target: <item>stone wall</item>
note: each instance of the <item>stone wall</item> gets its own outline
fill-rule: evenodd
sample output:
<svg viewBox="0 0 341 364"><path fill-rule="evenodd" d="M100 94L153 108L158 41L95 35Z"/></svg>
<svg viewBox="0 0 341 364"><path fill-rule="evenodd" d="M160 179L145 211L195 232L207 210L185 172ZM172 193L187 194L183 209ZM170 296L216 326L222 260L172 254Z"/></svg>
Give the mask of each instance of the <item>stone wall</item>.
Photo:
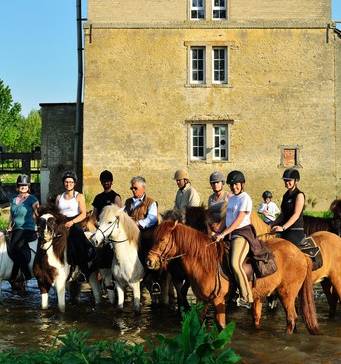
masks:
<svg viewBox="0 0 341 364"><path fill-rule="evenodd" d="M160 0L88 0L88 18L91 23L123 23L127 22L140 23L181 22L186 21L189 17L190 0L174 0L172 1ZM246 22L270 20L271 21L315 21L328 22L331 16L331 9L330 0L252 0L228 0L228 17L229 21L237 21ZM206 20L210 19L212 4L212 0L206 0Z"/></svg>
<svg viewBox="0 0 341 364"><path fill-rule="evenodd" d="M50 104L42 103L41 105L42 125L42 142L41 153L42 157L41 166L41 177L42 191L42 200L45 200L46 193L52 196L63 191L63 186L61 180L61 176L65 170L73 169L75 120L76 114L76 103L54 103Z"/></svg>
<svg viewBox="0 0 341 364"><path fill-rule="evenodd" d="M177 186L172 179L175 169L188 167L193 184L197 188L205 204L210 191L208 177L215 169L226 173L233 169L243 170L247 178L247 188L256 204L260 201L262 192L267 189L273 191L276 202L280 201L284 188L281 178L284 168L281 164L281 147L289 145L299 146L301 187L306 194L309 208L326 209L339 192L339 181L336 177L338 146L335 131L336 124L335 113L335 41L333 30L327 30L330 8L330 1L288 1L255 1L249 10L247 1L231 2L231 19L244 16L239 27L208 26L202 23L160 26L154 24L148 9L154 4L155 12L168 2L138 1L113 2L104 1L89 1L89 23L86 30L85 55L84 142L84 184L86 192L92 196L101 190L98 177L101 170L110 169L114 174L114 188L125 198L130 195L129 181L132 176L141 174L146 177L150 195L159 201L160 210L172 207ZM190 161L188 157L188 135L190 122L227 121L230 125L230 159L226 162L213 162L210 157L205 161ZM228 63L229 81L226 86L198 86L188 85L188 48L191 44L208 46L223 45L228 48ZM282 26L264 26L260 20L257 27L247 26L248 22L256 20L261 12L266 19L283 20ZM183 6L175 1L169 19L185 19ZM119 22L137 21L133 12L128 13L128 7L139 7L141 24L137 26ZM301 25L293 28L291 20L303 19ZM315 26L307 26L306 21L314 21ZM238 2L241 7L232 11ZM142 26L143 21L152 23Z"/></svg>

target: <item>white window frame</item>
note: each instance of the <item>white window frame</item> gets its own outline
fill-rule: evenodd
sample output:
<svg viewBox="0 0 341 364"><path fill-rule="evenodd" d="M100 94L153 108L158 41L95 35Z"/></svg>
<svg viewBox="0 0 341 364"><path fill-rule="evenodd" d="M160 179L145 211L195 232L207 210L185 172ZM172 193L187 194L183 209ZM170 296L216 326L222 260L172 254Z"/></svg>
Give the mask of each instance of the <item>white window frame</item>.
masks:
<svg viewBox="0 0 341 364"><path fill-rule="evenodd" d="M227 124L213 124L212 127L212 135L213 139L212 143L213 147L212 152L212 159L215 161L228 161L229 159L229 125ZM225 128L225 139L220 133L217 135L215 131L216 128ZM225 157L220 156L222 155L221 151L225 149ZM218 146L216 146L216 137L220 138L219 139ZM216 150L220 151L219 152L219 154L218 158L215 154ZM222 143L223 140L226 143Z"/></svg>
<svg viewBox="0 0 341 364"><path fill-rule="evenodd" d="M207 151L206 150L206 135L207 125L203 123L202 124L198 123L199 124L191 124L190 129L190 159L193 160L206 160ZM194 136L194 128L203 128L203 134L202 136L203 140L201 145L194 145L197 143L194 143L194 138L198 136ZM204 148L203 149L203 155L194 155L194 148L198 148L200 147Z"/></svg>
<svg viewBox="0 0 341 364"><path fill-rule="evenodd" d="M218 20L227 19L227 1L229 0L218 0L220 1L224 1L224 6L216 6L215 4L215 0L212 0L212 20ZM219 15L221 11L225 11L225 15L224 17L218 16L220 17L215 17L214 14L215 11L219 11Z"/></svg>
<svg viewBox="0 0 341 364"><path fill-rule="evenodd" d="M205 19L205 0L202 0L202 6L194 6L193 3L194 1L197 3L201 0L190 0L190 19L193 20L197 20L199 21ZM203 15L202 17L192 17L192 12L195 11L197 12L197 15L199 15L199 12L202 11Z"/></svg>
<svg viewBox="0 0 341 364"><path fill-rule="evenodd" d="M227 47L212 47L212 84L227 84L228 74L227 76L227 71L228 69L227 64L228 54ZM219 62L223 61L224 63L224 79L215 80L215 72L216 68L215 67L216 61ZM216 50L225 52L224 53L224 59L218 58L217 60L215 57L215 52ZM219 67L218 72L220 72L220 68Z"/></svg>
<svg viewBox="0 0 341 364"><path fill-rule="evenodd" d="M193 84L205 84L206 82L206 47L204 46L195 46L190 48L190 83ZM194 69L193 64L194 61L198 62L202 59L198 58L194 59L193 56L193 51L195 51L196 50L201 50L203 51L203 55L202 60L203 66L201 70L198 66ZM203 78L199 80L198 79L194 80L193 77L194 72L200 73L198 72L202 71L203 74Z"/></svg>

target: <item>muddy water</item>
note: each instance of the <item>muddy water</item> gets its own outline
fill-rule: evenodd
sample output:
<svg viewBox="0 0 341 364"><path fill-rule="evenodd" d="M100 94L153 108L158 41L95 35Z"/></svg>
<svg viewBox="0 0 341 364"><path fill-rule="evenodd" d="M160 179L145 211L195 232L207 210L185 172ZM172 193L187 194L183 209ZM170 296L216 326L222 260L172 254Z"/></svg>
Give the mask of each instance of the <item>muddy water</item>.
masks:
<svg viewBox="0 0 341 364"><path fill-rule="evenodd" d="M29 284L28 295L23 298L12 294L11 290L7 283L3 283L4 303L0 307L0 349L15 347L22 349L52 346L55 337L74 328L90 331L92 339L120 339L139 343L160 333L168 335L174 335L179 332L180 325L175 313L167 309L151 309L148 294L143 294L143 306L141 315L135 316L132 311L131 299L128 295L126 306L123 312L118 313L111 305L107 303L95 308L92 303L91 295L87 292L82 292L80 304L75 305L67 304L67 313L59 314L56 305L56 298L51 291L51 309L44 312L40 310L40 296L34 279ZM232 346L242 357L245 363L341 363L341 306L335 319L329 320L327 304L321 293L318 289L315 293L319 320L323 336L312 336L308 334L302 321L298 322L298 332L291 336L285 335L285 317L281 308L275 313L269 313L264 310L262 330L257 332L253 329L250 312L245 309L238 309L229 314L229 319L237 321L237 328L235 332ZM211 320L214 312L210 311L209 315Z"/></svg>

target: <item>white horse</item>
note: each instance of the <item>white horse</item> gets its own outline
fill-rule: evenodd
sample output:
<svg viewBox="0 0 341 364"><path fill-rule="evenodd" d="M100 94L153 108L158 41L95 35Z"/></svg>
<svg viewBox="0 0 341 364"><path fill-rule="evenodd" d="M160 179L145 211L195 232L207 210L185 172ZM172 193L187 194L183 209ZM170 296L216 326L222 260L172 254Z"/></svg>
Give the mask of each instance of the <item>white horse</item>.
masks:
<svg viewBox="0 0 341 364"><path fill-rule="evenodd" d="M57 217L49 213L45 213L40 218L38 224L38 228L40 235L38 248L33 270L36 277L41 294L41 305L42 309L48 309L48 294L51 286L55 286L58 299L58 307L61 312L65 312L65 291L66 281L70 272L70 266L67 261L67 239L68 233L65 227L65 221L58 221Z"/></svg>
<svg viewBox="0 0 341 364"><path fill-rule="evenodd" d="M13 260L9 256L7 250L6 240L4 232L0 232L0 301L3 299L2 290L1 288L3 280L10 280L12 272L13 266ZM31 258L29 264L29 268L32 275L33 270L33 263L35 258L37 247L37 240L35 240L31 242L30 241L29 245L31 252Z"/></svg>
<svg viewBox="0 0 341 364"><path fill-rule="evenodd" d="M116 287L118 298L118 308L122 310L124 302L124 288L129 285L133 291L134 302L133 303L135 312L140 312L140 282L144 276L144 269L139 259L138 254L140 232L135 222L121 209L115 205L109 205L104 208L100 216L98 229L92 239L97 246L107 243L111 244L114 252L114 256L112 264L112 272L116 283Z"/></svg>

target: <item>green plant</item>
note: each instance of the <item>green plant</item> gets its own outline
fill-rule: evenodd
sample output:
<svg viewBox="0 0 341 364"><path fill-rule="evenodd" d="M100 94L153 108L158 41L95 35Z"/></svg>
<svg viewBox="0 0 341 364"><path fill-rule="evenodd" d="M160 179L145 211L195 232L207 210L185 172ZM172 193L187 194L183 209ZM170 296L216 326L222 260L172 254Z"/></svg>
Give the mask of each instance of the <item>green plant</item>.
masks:
<svg viewBox="0 0 341 364"><path fill-rule="evenodd" d="M205 322L201 323L200 318L201 306L192 306L190 312L185 315L183 319L181 333L174 338L167 338L162 335L158 336L159 345L150 342L146 348L141 344L134 345L120 341L111 342L107 341L99 341L92 344L87 343L89 335L87 332L70 331L67 335L59 337L54 343L52 348L44 351L30 351L22 353L16 350L10 350L0 353L0 364L7 364L100 364L110 363L121 364L160 364L164 363L171 364L214 364L237 363L241 358L230 348L226 347L230 342L235 326L232 322L220 333L215 325L210 331Z"/></svg>

